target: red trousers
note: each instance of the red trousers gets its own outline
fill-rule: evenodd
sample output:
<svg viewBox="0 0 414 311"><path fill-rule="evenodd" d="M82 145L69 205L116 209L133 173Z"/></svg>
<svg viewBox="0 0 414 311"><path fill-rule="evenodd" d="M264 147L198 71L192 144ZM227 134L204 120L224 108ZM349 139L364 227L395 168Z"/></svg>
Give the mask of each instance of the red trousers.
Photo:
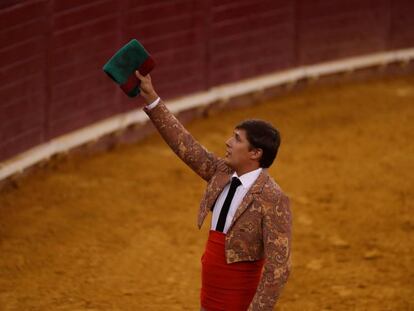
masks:
<svg viewBox="0 0 414 311"><path fill-rule="evenodd" d="M201 306L208 311L246 311L255 294L261 276L264 260L238 262L227 264L225 257L225 234L218 231L210 230L208 239L204 253L201 258L202 268L202 276L201 274L202 284L200 294L200 298Z"/></svg>

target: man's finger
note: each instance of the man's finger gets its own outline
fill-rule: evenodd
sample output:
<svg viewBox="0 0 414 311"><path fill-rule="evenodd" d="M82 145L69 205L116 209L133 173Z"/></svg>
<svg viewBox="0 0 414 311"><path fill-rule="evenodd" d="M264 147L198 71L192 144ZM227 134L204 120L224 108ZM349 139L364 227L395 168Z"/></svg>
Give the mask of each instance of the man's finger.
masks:
<svg viewBox="0 0 414 311"><path fill-rule="evenodd" d="M143 78L145 78L138 72L140 71L136 70L135 73L137 77L141 80Z"/></svg>

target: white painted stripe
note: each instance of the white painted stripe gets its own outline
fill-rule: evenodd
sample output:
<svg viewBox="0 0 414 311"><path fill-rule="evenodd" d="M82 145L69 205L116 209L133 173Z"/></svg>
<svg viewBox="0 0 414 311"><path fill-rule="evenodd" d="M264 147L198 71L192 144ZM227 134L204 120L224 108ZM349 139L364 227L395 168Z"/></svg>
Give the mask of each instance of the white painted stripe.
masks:
<svg viewBox="0 0 414 311"><path fill-rule="evenodd" d="M174 114L188 109L207 105L214 101L220 100L225 101L233 97L261 90L286 83L294 82L304 78L314 78L335 73L351 71L370 66L383 66L395 62L408 62L414 59L414 48L392 51L360 56L291 69L228 84L224 84L205 91L177 98L168 101L168 107ZM102 136L123 129L131 124L145 122L148 118L140 107L126 113L119 114L86 127L56 138L13 157L6 161L0 163L0 180L4 179L13 174L22 171L26 168L57 153L66 152L72 148L97 139Z"/></svg>

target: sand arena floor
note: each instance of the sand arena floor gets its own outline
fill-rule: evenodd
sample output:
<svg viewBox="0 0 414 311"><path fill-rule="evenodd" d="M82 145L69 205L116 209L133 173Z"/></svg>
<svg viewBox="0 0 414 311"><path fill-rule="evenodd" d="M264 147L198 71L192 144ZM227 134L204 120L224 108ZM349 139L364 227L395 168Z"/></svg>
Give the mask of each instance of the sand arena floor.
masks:
<svg viewBox="0 0 414 311"><path fill-rule="evenodd" d="M220 155L224 155L224 142L240 120L251 117L267 119L275 124L282 132L282 143L278 157L270 172L291 198L293 217L293 271L275 310L303 311L308 310L414 310L414 213L413 209L414 135L414 77L311 88L251 107L219 113L187 124L187 129L206 147ZM82 158L70 157L20 182L17 188L0 193L0 310L199 310L200 260L209 229L210 215L200 231L196 226L197 209L205 183L179 160L156 133L135 145L118 147L110 152Z"/></svg>

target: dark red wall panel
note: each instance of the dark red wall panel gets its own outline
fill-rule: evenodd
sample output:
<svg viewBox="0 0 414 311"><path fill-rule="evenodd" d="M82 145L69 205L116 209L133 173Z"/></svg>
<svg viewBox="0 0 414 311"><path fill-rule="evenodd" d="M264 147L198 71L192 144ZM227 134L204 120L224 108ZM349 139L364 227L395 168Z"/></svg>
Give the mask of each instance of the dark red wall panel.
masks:
<svg viewBox="0 0 414 311"><path fill-rule="evenodd" d="M397 49L410 47L414 47L414 1L410 0L400 0L398 1L391 1L391 24L389 42L389 49Z"/></svg>
<svg viewBox="0 0 414 311"><path fill-rule="evenodd" d="M277 1L273 0L257 1L214 1L210 9L209 38L208 50L209 58L209 87L226 82L236 81L267 72L284 69L295 65L294 26L294 1Z"/></svg>
<svg viewBox="0 0 414 311"><path fill-rule="evenodd" d="M336 59L385 50L387 46L387 42L390 25L390 5L388 0L363 1L359 0L347 0L315 1L299 0L296 7L297 13L297 36L298 64L310 64L332 59Z"/></svg>
<svg viewBox="0 0 414 311"><path fill-rule="evenodd" d="M52 1L49 10L51 25L49 41L49 65L48 69L50 97L50 103L47 113L48 122L47 131L47 140L112 115L120 111L116 102L117 93L112 91L114 87L107 80L101 69L110 54L117 49L121 43L120 30L120 18L122 2L114 0L77 1Z"/></svg>
<svg viewBox="0 0 414 311"><path fill-rule="evenodd" d="M0 159L4 159L28 149L45 141L45 132L46 118L45 105L47 101L46 94L46 88L47 82L45 72L46 48L48 43L46 34L47 30L47 19L44 15L47 3L43 1L19 3L11 7L7 7L0 11L0 99Z"/></svg>
<svg viewBox="0 0 414 311"><path fill-rule="evenodd" d="M102 71L102 66L118 48L133 38L137 38L156 59L156 68L151 74L159 92L165 99L208 89L214 86L280 70L347 57L414 46L414 2L409 0L298 0L294 1L272 0L156 0L152 1L112 0L35 0L29 1L5 0L0 2L0 161L53 138L137 106L138 100L126 97L120 90Z"/></svg>

